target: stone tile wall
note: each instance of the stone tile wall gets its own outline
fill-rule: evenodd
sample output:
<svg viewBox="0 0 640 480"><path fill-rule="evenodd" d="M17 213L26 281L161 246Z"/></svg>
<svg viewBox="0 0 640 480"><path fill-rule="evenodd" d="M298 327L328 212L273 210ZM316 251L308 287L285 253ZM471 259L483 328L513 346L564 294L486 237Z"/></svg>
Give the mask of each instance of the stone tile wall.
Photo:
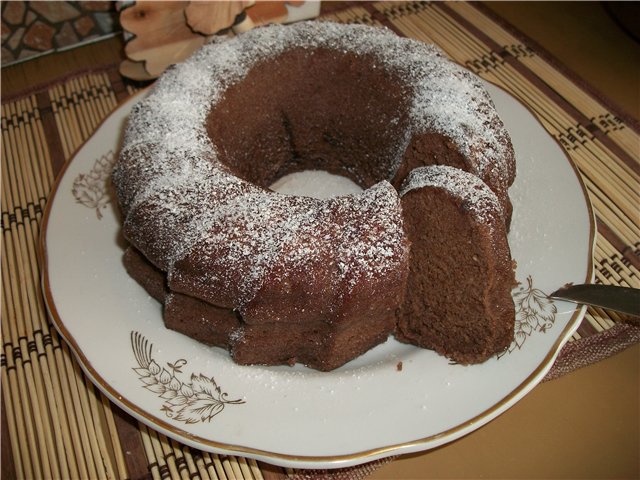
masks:
<svg viewBox="0 0 640 480"><path fill-rule="evenodd" d="M1 37L2 41L1 58L3 66L43 53L71 47L121 31L114 1L29 1L11 0L2 2L2 10Z"/></svg>

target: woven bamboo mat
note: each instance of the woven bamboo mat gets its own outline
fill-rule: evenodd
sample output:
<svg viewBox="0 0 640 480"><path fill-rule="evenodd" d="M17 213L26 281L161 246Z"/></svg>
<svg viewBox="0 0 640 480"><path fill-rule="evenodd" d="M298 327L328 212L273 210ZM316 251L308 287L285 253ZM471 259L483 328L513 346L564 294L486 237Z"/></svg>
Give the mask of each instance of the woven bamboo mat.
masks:
<svg viewBox="0 0 640 480"><path fill-rule="evenodd" d="M101 71L82 73L32 93L2 103L2 357L3 438L11 443L11 455L6 458L18 478L195 478L209 479L318 478L323 472L305 472L278 468L243 458L211 454L186 447L143 426L113 405L86 379L73 355L47 319L41 292L37 244L43 208L57 172L114 108L136 90L119 76L115 67ZM494 82L524 103L565 149L580 170L593 204L598 232L594 263L598 283L639 287L640 251L638 208L640 204L639 131L573 79L476 6L464 3L411 4L362 4L327 15L333 20L388 26L400 34L440 45L452 58L488 80ZM561 355L555 376L600 359L638 340L639 329L622 322L618 315L591 307L580 327ZM331 478L363 478L379 464L375 463L330 473Z"/></svg>

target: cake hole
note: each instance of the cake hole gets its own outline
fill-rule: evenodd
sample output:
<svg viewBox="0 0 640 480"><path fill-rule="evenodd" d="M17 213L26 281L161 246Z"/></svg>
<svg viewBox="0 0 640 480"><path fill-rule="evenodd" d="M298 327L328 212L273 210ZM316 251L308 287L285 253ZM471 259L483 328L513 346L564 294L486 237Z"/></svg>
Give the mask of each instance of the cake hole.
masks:
<svg viewBox="0 0 640 480"><path fill-rule="evenodd" d="M207 135L215 142L218 159L233 175L264 188L286 174L308 170L320 170L346 176L365 189L382 180L392 178L396 170L399 153L405 151L410 118L412 91L400 76L384 66L375 55L364 52L354 53L348 49L314 48L311 56L307 47L294 47L256 62L241 80L222 87L224 93L211 107L206 120Z"/></svg>
<svg viewBox="0 0 640 480"><path fill-rule="evenodd" d="M271 189L280 193L298 196L304 196L322 199L362 192L363 189L349 178L339 175L334 174L321 170L303 170L305 171L291 173L284 176L279 179L270 186Z"/></svg>

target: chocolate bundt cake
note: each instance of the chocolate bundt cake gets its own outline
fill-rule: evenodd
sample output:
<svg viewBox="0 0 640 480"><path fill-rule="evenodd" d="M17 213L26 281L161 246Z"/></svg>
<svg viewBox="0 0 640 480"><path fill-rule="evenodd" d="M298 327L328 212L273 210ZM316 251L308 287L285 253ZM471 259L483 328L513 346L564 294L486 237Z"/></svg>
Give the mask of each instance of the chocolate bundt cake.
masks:
<svg viewBox="0 0 640 480"><path fill-rule="evenodd" d="M113 179L123 217L123 233L134 249L124 258L132 275L144 284L153 276L156 294L164 304L166 325L209 344L227 348L237 363L281 364L299 362L320 370L332 370L385 340L396 328L396 311L405 294L409 269L409 246L397 189L411 170L425 165L446 164L466 171L484 181L502 207L506 227L512 210L507 191L515 176L514 156L509 137L479 79L445 58L437 48L374 27L309 22L288 26L274 25L253 30L232 39L218 39L200 49L190 59L168 70L131 112ZM348 177L365 189L361 193L325 199L286 195L272 191L269 186L284 174L315 168Z"/></svg>
<svg viewBox="0 0 640 480"><path fill-rule="evenodd" d="M410 270L405 298L398 311L398 322L395 335L398 340L434 350L460 363L478 363L507 348L513 339L514 305L510 292L515 284L514 272L506 234L503 209L494 193L480 180L472 174L447 166L420 167L410 172L400 191L407 235L411 243Z"/></svg>

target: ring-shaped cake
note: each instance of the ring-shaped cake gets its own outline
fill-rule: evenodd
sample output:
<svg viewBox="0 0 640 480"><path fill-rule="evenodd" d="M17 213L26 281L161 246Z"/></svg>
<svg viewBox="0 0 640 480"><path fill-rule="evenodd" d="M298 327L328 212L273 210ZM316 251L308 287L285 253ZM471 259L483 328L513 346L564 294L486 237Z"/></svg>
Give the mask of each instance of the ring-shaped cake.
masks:
<svg viewBox="0 0 640 480"><path fill-rule="evenodd" d="M125 258L128 271L164 303L166 325L207 343L225 347L238 363L278 364L299 362L321 370L332 370L387 339L397 326L396 314L406 293L412 247L403 224L403 205L396 189L414 168L442 164L461 169L480 179L494 197L506 230L512 212L507 191L515 176L514 153L507 133L480 81L444 56L436 47L395 35L386 29L326 22L307 22L289 26L261 27L231 39L217 39L166 72L131 112L113 179L123 217L123 233L132 246ZM286 195L272 191L268 186L285 174L314 168L349 177L363 188L362 193L325 199Z"/></svg>

